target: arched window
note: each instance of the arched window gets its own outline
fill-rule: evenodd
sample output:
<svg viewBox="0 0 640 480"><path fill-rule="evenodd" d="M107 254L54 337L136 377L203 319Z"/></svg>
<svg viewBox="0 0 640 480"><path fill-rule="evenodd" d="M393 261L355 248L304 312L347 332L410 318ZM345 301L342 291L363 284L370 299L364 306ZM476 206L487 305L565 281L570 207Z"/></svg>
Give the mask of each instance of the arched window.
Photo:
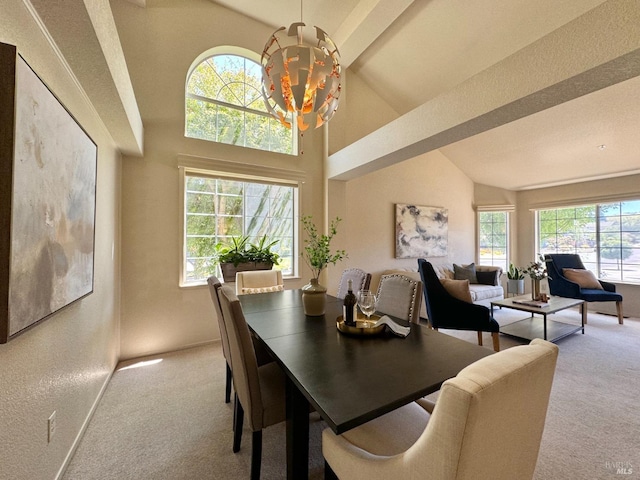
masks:
<svg viewBox="0 0 640 480"><path fill-rule="evenodd" d="M262 69L259 63L247 56L258 56L252 52L241 50L245 55L234 54L241 49L227 48L225 53L216 48L194 62L187 78L186 89L185 136L190 137L275 152L290 154L297 154L296 131L285 127L267 112L261 92ZM235 53L227 53L232 49Z"/></svg>

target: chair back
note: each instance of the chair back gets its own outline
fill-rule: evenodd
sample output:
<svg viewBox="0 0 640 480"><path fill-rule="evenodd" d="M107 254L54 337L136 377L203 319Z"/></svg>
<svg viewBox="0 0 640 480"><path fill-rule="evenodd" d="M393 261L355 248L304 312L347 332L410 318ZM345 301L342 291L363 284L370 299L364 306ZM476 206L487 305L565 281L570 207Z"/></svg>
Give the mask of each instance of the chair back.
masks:
<svg viewBox="0 0 640 480"><path fill-rule="evenodd" d="M216 315L219 328L224 358L230 366L231 359L228 336L225 325L223 321L223 316L219 296L219 290L222 286L220 280L215 276L210 276L207 280L209 291Z"/></svg>
<svg viewBox="0 0 640 480"><path fill-rule="evenodd" d="M352 286L353 292L357 294L357 291L369 289L371 280L371 274L364 271L364 270L357 268L350 268L343 271L339 285L337 294L337 298L343 299L346 295L348 291L348 280L352 280Z"/></svg>
<svg viewBox="0 0 640 480"><path fill-rule="evenodd" d="M242 271L236 273L236 295L262 293L280 291L284 289L282 273L280 270L256 270L254 271Z"/></svg>
<svg viewBox="0 0 640 480"><path fill-rule="evenodd" d="M552 264L554 269L555 269L561 274L564 268L579 269L586 269L579 255L577 254L546 254L545 258L548 268L550 261Z"/></svg>
<svg viewBox="0 0 640 480"><path fill-rule="evenodd" d="M257 361L251 334L245 319L240 302L237 297L229 286L222 286L219 291L219 295L223 321L228 333L234 387L249 423L250 427L254 432L263 428L263 408Z"/></svg>
<svg viewBox="0 0 640 480"><path fill-rule="evenodd" d="M558 352L557 345L536 338L528 345L516 346L484 358L463 369L455 378L446 381L442 386L434 411L424 432L415 444L405 453L407 461L417 463L407 470L423 473L410 478L466 479L490 478L494 480L529 479L533 477L542 436Z"/></svg>
<svg viewBox="0 0 640 480"><path fill-rule="evenodd" d="M444 301L452 297L445 289L437 275L431 263L423 259L418 259L419 270L422 281L427 314L430 322L433 326L437 328L437 324L440 312L444 313L446 307Z"/></svg>
<svg viewBox="0 0 640 480"><path fill-rule="evenodd" d="M422 298L422 283L401 274L390 274L388 275L382 275L380 281L377 292L377 299L376 310L380 313L387 314L403 320L418 323Z"/></svg>

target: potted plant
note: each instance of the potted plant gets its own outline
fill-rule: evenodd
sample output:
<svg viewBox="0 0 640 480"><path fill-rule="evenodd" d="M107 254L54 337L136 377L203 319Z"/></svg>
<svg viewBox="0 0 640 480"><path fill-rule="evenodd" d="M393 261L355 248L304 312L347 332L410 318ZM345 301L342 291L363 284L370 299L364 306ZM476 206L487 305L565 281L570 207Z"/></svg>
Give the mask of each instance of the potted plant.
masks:
<svg viewBox="0 0 640 480"><path fill-rule="evenodd" d="M508 281L507 286L507 293L515 293L516 295L520 295L524 293L524 283L525 275L524 270L518 267L514 266L511 262L509 268L507 272Z"/></svg>
<svg viewBox="0 0 640 480"><path fill-rule="evenodd" d="M302 297L304 309L306 314L312 316L317 316L324 315L326 299L326 288L318 283L319 277L324 268L331 264L335 265L339 261L347 257L347 253L343 250L336 250L332 252L330 242L337 233L337 226L341 219L337 217L331 222L328 234L320 234L317 228L313 222L311 216L304 216L300 218L307 237L304 241L305 245L301 254L305 262L311 270L313 276L308 284L302 287Z"/></svg>
<svg viewBox="0 0 640 480"><path fill-rule="evenodd" d="M278 239L269 243L265 234L256 244L249 243L249 236L239 236L231 237L231 242L227 244L219 242L216 246L217 257L222 271L223 278L225 282L235 282L236 272L240 271L255 270L268 270L279 263L279 255L271 250L273 246L277 244Z"/></svg>

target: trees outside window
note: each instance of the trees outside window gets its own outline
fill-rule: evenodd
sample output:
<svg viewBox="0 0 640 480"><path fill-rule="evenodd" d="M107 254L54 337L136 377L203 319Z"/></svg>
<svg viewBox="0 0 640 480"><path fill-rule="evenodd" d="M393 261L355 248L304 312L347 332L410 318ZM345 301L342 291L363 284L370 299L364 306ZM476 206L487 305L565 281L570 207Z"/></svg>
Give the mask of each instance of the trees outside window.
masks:
<svg viewBox="0 0 640 480"><path fill-rule="evenodd" d="M604 280L632 283L640 283L640 200L624 201L538 211L538 245L541 253L574 253L579 254L586 268L591 270Z"/></svg>
<svg viewBox="0 0 640 480"><path fill-rule="evenodd" d="M295 270L294 257L295 208L298 187L291 184L271 182L260 182L188 173L185 174L184 229L183 284L202 283L209 276L214 274L220 276L216 247L217 243L230 243L233 236L248 236L248 243L258 243L265 234L269 242L278 240L272 250L280 256L279 265L274 267L283 271L283 275L292 275Z"/></svg>
<svg viewBox="0 0 640 480"><path fill-rule="evenodd" d="M261 92L262 67L259 63L239 55L219 54L207 58L197 65L190 73L187 80L185 104L185 136L190 137L275 152L297 155L295 137L296 127L287 128L267 112Z"/></svg>

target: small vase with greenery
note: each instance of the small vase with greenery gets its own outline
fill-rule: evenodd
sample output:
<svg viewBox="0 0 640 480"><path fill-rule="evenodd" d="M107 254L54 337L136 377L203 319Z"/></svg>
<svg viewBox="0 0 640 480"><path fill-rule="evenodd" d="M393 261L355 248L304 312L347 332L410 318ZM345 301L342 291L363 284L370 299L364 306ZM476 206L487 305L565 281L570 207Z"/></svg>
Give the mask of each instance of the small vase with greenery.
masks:
<svg viewBox="0 0 640 480"><path fill-rule="evenodd" d="M317 316L324 315L326 299L326 288L318 283L318 279L324 268L331 264L335 265L339 261L347 257L346 250L331 250L331 241L337 233L337 226L341 219L337 217L331 222L328 234L320 234L316 226L313 222L311 216L302 216L301 221L307 237L304 241L305 245L301 254L305 262L311 270L313 277L308 285L306 285L302 288L303 294L303 304L306 314L312 316Z"/></svg>
<svg viewBox="0 0 640 480"><path fill-rule="evenodd" d="M538 254L538 260L530 263L524 270L524 273L529 276L532 280L532 300L538 300L540 296L540 281L548 277L545 258L542 254Z"/></svg>

